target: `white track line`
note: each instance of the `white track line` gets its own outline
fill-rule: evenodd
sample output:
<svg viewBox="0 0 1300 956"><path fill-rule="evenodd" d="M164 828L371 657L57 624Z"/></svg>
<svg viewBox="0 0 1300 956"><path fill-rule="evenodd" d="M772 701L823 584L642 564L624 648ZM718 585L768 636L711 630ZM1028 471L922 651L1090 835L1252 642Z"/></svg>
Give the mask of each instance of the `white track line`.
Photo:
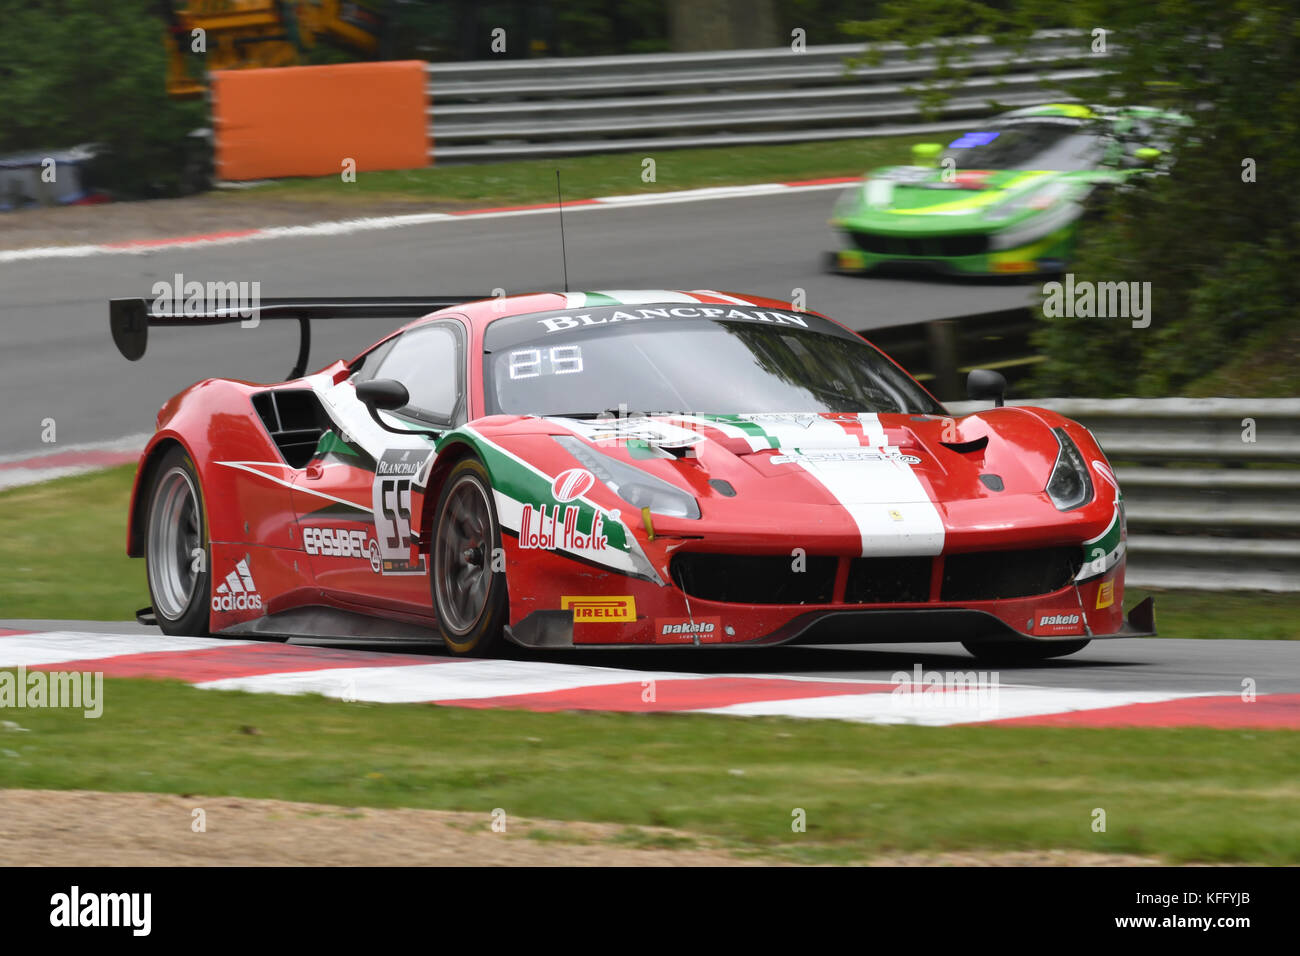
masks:
<svg viewBox="0 0 1300 956"><path fill-rule="evenodd" d="M455 213L426 213L329 221L293 226L265 227L244 234L177 237L171 240L143 241L139 244L112 244L40 247L0 250L0 264L57 258L83 258L104 255L139 255L284 238L310 238L346 236L358 233L446 222L551 214L557 211L554 205L524 208ZM848 188L849 183L816 183L804 185L766 183L741 186L705 188L672 192L599 197L565 206L565 213L750 197Z"/></svg>
<svg viewBox="0 0 1300 956"><path fill-rule="evenodd" d="M644 710L643 690L654 682L732 681L727 691L744 699L744 682L789 681L789 696L699 709L705 713L735 716L779 716L886 724L937 726L1042 716L1217 695L1212 693L1124 691L989 684L941 692L928 691L923 684L896 685L880 680L804 678L772 674L723 675L634 670L543 661L421 659L412 655L406 664L283 671L195 682L199 688L293 695L313 693L340 699L382 703L407 703L469 701L595 689L628 684L626 701L611 701L609 692L594 695L588 705L602 710ZM0 636L0 667L51 665L78 660L110 659L117 656L232 647L256 642L170 637L154 634L126 635L57 631ZM826 696L801 696L800 683L812 690L820 683L876 684L878 691ZM581 696L565 695L565 706L580 706Z"/></svg>

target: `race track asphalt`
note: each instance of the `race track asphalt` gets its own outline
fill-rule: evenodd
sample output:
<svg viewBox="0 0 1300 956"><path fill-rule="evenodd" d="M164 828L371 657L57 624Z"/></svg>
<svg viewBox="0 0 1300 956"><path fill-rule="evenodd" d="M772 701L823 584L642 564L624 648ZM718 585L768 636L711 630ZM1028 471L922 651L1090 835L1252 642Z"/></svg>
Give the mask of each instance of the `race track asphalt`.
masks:
<svg viewBox="0 0 1300 956"><path fill-rule="evenodd" d="M296 356L296 326L272 321L258 328L154 329L146 358L129 364L116 351L109 338L107 299L120 296L148 296L153 283L180 273L189 281L260 281L262 297L382 294L489 295L495 287L514 293L562 286L558 218L552 213L497 218L473 217L335 237L283 238L227 245L164 248L142 253L0 263L0 377L5 405L0 417L0 458L51 451L40 443L44 419L55 419L59 445L103 441L151 431L157 408L172 394L205 377L230 377L262 382L282 380ZM729 290L789 299L797 287L806 290L807 304L861 330L1024 306L1036 287L999 281L842 277L821 272L821 252L836 245L826 219L836 194L830 190L627 207L586 206L564 212L571 289L669 288ZM361 320L316 325L312 358L316 367L355 354L392 326L383 322Z"/></svg>

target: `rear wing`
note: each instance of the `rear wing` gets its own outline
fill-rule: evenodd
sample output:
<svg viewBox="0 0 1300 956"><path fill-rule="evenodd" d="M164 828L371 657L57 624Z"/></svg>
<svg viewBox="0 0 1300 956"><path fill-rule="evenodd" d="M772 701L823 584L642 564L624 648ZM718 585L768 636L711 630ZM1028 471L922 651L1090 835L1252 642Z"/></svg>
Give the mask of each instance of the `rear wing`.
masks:
<svg viewBox="0 0 1300 956"><path fill-rule="evenodd" d="M306 372L310 353L312 320L373 318L409 322L441 309L479 300L484 296L446 297L397 297L364 297L276 298L262 299L255 309L233 308L206 309L182 314L159 311L150 307L151 300L143 298L118 298L110 300L110 327L113 340L122 356L131 361L139 360L146 353L149 326L203 326L255 322L264 319L295 319L299 322L300 336L298 357L286 380L302 377Z"/></svg>

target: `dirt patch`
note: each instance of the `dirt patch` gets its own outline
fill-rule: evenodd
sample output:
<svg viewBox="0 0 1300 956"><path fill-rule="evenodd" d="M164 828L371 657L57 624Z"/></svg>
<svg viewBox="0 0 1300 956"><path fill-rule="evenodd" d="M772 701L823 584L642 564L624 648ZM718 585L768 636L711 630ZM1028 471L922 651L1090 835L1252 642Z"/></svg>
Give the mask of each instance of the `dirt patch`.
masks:
<svg viewBox="0 0 1300 956"><path fill-rule="evenodd" d="M361 197L331 201L275 199L269 200L241 193L213 192L197 196L175 199L22 210L0 214L0 249L97 244L230 232L273 226L303 225L321 221L459 210L476 207L471 203L428 202L416 199L378 201Z"/></svg>
<svg viewBox="0 0 1300 956"><path fill-rule="evenodd" d="M493 832L490 814L409 809L352 808L261 799L83 791L0 790L0 866L205 865L407 866L411 865L606 866L705 866L772 865L773 860L728 852L708 838L666 829L506 817L506 832ZM1112 866L1159 865L1150 858L1064 851L972 852L884 856L862 861L871 865L937 866ZM204 811L205 832L194 832L195 809Z"/></svg>
<svg viewBox="0 0 1300 956"><path fill-rule="evenodd" d="M491 814L407 809L353 808L248 798L75 791L0 790L0 866L155 865L292 865L325 866L495 865L714 866L749 862L713 848L641 849L611 842L627 836L626 827L506 818L506 833L493 832ZM636 840L699 844L703 841L669 831L638 828ZM204 811L205 832L194 832L195 809Z"/></svg>

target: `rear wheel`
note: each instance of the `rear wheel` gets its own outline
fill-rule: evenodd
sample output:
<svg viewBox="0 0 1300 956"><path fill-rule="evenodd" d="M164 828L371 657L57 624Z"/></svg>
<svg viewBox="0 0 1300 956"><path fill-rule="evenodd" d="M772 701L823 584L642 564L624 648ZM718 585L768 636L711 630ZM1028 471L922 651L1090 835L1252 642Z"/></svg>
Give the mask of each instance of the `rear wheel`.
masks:
<svg viewBox="0 0 1300 956"><path fill-rule="evenodd" d="M457 655L492 655L501 653L506 643L503 631L507 620L507 586L504 570L494 571L494 557L500 553L500 536L489 477L482 463L475 458L464 458L453 467L442 488L436 512L431 551L431 592L439 630L448 648Z"/></svg>
<svg viewBox="0 0 1300 956"><path fill-rule="evenodd" d="M961 642L967 651L980 660L992 663L1029 663L1066 656L1081 650L1089 644L1089 639L1072 641L1057 641L1037 643L1023 642Z"/></svg>
<svg viewBox="0 0 1300 956"><path fill-rule="evenodd" d="M208 633L210 580L207 530L200 481L193 463L182 448L174 448L165 454L158 465L150 490L144 546L148 582L155 618L162 632L172 635L202 635Z"/></svg>

